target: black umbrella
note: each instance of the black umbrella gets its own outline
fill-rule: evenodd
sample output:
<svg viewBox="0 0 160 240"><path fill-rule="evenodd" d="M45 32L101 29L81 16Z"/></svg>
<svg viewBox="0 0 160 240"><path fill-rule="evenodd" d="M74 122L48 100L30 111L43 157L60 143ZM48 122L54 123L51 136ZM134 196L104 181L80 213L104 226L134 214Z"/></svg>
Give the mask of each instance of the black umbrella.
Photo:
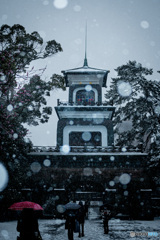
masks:
<svg viewBox="0 0 160 240"><path fill-rule="evenodd" d="M81 206L80 205L73 202L70 202L65 205L64 206L66 210L76 210L80 208Z"/></svg>

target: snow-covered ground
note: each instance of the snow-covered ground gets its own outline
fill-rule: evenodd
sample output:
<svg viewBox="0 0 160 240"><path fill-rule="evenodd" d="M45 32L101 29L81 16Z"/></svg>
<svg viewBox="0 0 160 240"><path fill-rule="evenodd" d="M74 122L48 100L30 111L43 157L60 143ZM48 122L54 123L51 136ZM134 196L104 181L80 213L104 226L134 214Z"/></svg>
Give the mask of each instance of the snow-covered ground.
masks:
<svg viewBox="0 0 160 240"><path fill-rule="evenodd" d="M122 220L114 219L109 221L110 233L107 235L103 233L103 229L102 220L85 220L85 236L81 239L90 240L104 240L115 239L113 240L122 239L132 240L135 239L145 239L143 240L150 239L160 239L160 219L152 221L136 221ZM64 229L64 220L39 220L39 224L40 230L43 240L67 240L67 230ZM17 221L13 221L9 222L0 222L0 240L6 240L10 239L12 240L16 240L17 233L16 229ZM74 233L74 240L78 240L78 233ZM158 233L158 236L148 236L148 232L152 234ZM143 234L143 236L139 236L137 234ZM137 236L134 236L136 234Z"/></svg>

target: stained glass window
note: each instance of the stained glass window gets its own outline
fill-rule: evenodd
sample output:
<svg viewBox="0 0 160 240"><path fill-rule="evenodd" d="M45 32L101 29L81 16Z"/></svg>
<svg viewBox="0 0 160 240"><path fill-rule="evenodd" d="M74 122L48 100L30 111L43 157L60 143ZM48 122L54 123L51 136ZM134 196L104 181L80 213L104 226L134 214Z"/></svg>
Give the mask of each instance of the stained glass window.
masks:
<svg viewBox="0 0 160 240"><path fill-rule="evenodd" d="M88 105L95 102L95 95L94 91L79 90L78 92L77 90L76 99L76 103L81 104L88 104Z"/></svg>

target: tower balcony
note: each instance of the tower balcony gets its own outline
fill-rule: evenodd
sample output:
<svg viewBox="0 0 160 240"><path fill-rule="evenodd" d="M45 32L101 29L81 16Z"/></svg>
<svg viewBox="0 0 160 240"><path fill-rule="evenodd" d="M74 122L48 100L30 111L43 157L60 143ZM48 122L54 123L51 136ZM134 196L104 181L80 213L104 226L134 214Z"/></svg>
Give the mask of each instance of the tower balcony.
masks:
<svg viewBox="0 0 160 240"><path fill-rule="evenodd" d="M100 102L102 103L98 102L87 102L85 101L77 103L77 102L59 101L61 100L57 99L57 106L110 106L112 105L108 105L107 102Z"/></svg>
<svg viewBox="0 0 160 240"><path fill-rule="evenodd" d="M142 147L133 147L135 146L130 147L130 146L123 148L119 146L110 146L106 147L100 146L70 146L70 150L68 154L85 153L105 153L116 153L121 155L129 153L132 154L134 153L136 156L136 153L145 153ZM56 146L33 146L30 152L41 153L46 153L44 152L53 153L51 152L56 153L57 152L61 153L61 147L59 148ZM125 152L124 150L125 148ZM63 156L63 153L62 154Z"/></svg>

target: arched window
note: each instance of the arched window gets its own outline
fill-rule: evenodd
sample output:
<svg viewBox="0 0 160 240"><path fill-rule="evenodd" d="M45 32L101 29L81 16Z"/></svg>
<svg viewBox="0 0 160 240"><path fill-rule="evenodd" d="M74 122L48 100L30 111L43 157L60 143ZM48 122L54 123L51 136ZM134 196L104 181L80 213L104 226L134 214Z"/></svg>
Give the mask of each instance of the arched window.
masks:
<svg viewBox="0 0 160 240"><path fill-rule="evenodd" d="M77 90L76 97L76 103L79 104L85 104L89 105L95 102L95 92L91 90L92 91L80 90L78 92Z"/></svg>

